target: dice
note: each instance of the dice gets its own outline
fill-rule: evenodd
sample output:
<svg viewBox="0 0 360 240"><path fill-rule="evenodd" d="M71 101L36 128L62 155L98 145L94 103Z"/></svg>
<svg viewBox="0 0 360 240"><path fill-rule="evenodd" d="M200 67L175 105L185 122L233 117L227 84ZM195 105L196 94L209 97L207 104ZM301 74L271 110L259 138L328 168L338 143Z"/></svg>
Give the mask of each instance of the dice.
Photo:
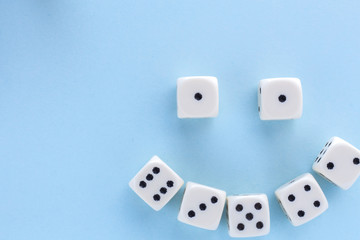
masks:
<svg viewBox="0 0 360 240"><path fill-rule="evenodd" d="M201 228L211 230L217 230L223 211L226 199L226 192L221 190L206 186L191 182L187 182L185 192L183 198L178 216L178 220L184 223L195 226Z"/></svg>
<svg viewBox="0 0 360 240"><path fill-rule="evenodd" d="M258 109L261 120L276 120L293 119L300 118L302 114L303 103L302 102L302 89L300 80L297 78L270 78L261 80L259 84L258 95Z"/></svg>
<svg viewBox="0 0 360 240"><path fill-rule="evenodd" d="M135 176L129 183L130 188L151 207L155 210L158 211L167 204L180 189L184 182L175 172L158 157L154 156Z"/></svg>
<svg viewBox="0 0 360 240"><path fill-rule="evenodd" d="M313 219L323 213L328 207L328 203L326 198L318 183L312 175L307 173L298 177L276 190L275 194L278 200L280 205L291 222L294 226L298 226L303 224Z"/></svg>
<svg viewBox="0 0 360 240"><path fill-rule="evenodd" d="M228 221L229 235L232 237L253 237L267 235L270 231L270 218L268 198L265 194L256 194L252 195L227 196L227 211Z"/></svg>
<svg viewBox="0 0 360 240"><path fill-rule="evenodd" d="M325 146L315 160L313 166L313 170L331 182L345 190L350 188L358 178L360 174L360 151L350 144L344 140L338 137L332 137L325 145Z"/></svg>
<svg viewBox="0 0 360 240"><path fill-rule="evenodd" d="M217 78L208 76L194 76L192 77L182 77L177 80L177 113L179 118L202 118L215 117L218 115L219 101L218 86L218 82Z"/></svg>

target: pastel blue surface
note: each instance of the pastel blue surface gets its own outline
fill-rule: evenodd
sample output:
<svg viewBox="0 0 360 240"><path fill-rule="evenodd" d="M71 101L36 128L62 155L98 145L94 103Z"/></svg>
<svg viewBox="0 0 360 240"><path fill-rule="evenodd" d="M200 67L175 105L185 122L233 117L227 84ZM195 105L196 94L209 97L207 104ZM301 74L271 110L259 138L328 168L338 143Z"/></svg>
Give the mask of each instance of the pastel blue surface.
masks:
<svg viewBox="0 0 360 240"><path fill-rule="evenodd" d="M360 27L359 1L228 1L224 2L200 1L59 1L11 1L1 0L0 5L0 240L41 239L229 239L225 214L217 231L207 231L183 224L176 219L182 196L183 188L170 203L159 212L152 211L128 186L128 182L153 155L157 154L186 181L193 181L225 190L228 194L265 193L269 196L271 211L271 233L263 239L358 239L360 214L360 181L347 191L343 191L315 175L327 196L330 207L323 215L302 227L292 227L276 201L273 192L280 185L305 172L311 172L312 161L330 137L339 136L360 148L359 105ZM257 83L263 78L285 76L298 77L303 81L304 111L301 120L261 122L257 112ZM219 78L220 104L219 116L213 119L181 120L176 117L176 78L190 75L213 75Z"/></svg>

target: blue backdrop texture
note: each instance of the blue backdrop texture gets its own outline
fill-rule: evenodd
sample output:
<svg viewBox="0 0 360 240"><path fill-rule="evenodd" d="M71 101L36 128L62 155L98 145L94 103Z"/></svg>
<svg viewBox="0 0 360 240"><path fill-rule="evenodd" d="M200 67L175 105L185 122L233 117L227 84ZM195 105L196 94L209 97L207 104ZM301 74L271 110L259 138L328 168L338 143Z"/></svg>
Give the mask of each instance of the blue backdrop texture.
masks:
<svg viewBox="0 0 360 240"><path fill-rule="evenodd" d="M180 223L176 220L183 190L160 212L156 212L142 202L128 187L128 182L153 155L157 154L186 181L193 181L225 190L228 194L265 193L269 196L271 211L271 233L263 240L294 239L359 239L360 185L358 181L349 191L343 191L315 175L328 198L330 207L324 214L308 224L295 228L289 223L275 199L274 190L284 183L305 172L311 172L312 162L327 140L335 134L360 148L359 74L360 58L360 2L319 0L273 1L184 1L50 0L0 0L0 240L128 239L228 239L225 213L217 231L207 231ZM303 86L304 110L301 120L261 122L257 112L257 83L264 77L300 77ZM176 117L176 78L190 75L213 75L219 78L220 109L219 116L213 119L181 120Z"/></svg>

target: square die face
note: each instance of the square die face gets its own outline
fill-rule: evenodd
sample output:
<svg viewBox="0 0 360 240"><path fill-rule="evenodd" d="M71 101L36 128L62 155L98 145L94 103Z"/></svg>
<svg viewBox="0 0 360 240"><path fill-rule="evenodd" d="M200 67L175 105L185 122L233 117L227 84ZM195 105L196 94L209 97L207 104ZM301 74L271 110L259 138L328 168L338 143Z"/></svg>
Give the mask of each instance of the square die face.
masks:
<svg viewBox="0 0 360 240"><path fill-rule="evenodd" d="M313 219L318 216L325 211L328 207L328 203L326 198L320 187L313 176L308 173L303 175L302 175L279 188L275 193L278 200L284 211L293 225L298 226L303 224Z"/></svg>
<svg viewBox="0 0 360 240"><path fill-rule="evenodd" d="M342 139L337 137L332 137L326 144L324 148L320 153L315 162L313 166L314 171L315 171L331 182L344 189L350 188L360 175L360 151L347 142Z"/></svg>
<svg viewBox="0 0 360 240"><path fill-rule="evenodd" d="M249 195L229 196L227 199L227 209L228 217L229 235L232 237L251 237L267 235L270 231L270 219L268 197L264 194L259 194L255 195Z"/></svg>
<svg viewBox="0 0 360 240"><path fill-rule="evenodd" d="M291 119L300 118L302 114L302 110L303 106L302 101L302 89L300 80L296 78L274 78L270 79L264 79L260 81L258 95L259 106L258 108L261 120L272 120Z"/></svg>
<svg viewBox="0 0 360 240"><path fill-rule="evenodd" d="M154 156L138 173L130 182L129 185L135 193L147 203L152 208L157 211L164 207L179 190L184 182L174 171L161 160L156 156Z"/></svg>
<svg viewBox="0 0 360 240"><path fill-rule="evenodd" d="M211 230L216 230L220 222L224 207L226 198L226 194L224 191L217 189L194 183L189 182L186 187L179 213L178 220L187 224L195 226L201 228Z"/></svg>
<svg viewBox="0 0 360 240"><path fill-rule="evenodd" d="M218 92L218 83L217 78L213 77L185 77L177 79L177 96L178 118L199 118L216 117L218 114L219 97Z"/></svg>

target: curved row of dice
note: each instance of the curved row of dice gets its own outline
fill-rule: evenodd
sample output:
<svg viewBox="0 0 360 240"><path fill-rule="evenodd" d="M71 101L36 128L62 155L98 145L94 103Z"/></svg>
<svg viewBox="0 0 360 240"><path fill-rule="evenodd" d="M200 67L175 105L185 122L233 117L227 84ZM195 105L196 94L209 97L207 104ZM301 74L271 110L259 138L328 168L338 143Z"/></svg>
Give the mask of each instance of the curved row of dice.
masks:
<svg viewBox="0 0 360 240"><path fill-rule="evenodd" d="M232 196L226 196L226 192L221 190L191 182L187 182L178 217L179 221L201 228L215 231L219 225L226 201L229 233L230 237L247 237L262 236L270 233L270 215L268 199L265 194L252 194ZM321 188L313 176L308 172L279 187L275 192L278 201L288 218L294 226L299 226L317 217L328 208L328 202ZM184 182L173 170L158 157L154 156L136 175L129 184L133 191L151 207L158 211L167 204L180 189ZM331 182L344 189L350 188L354 183L360 174L360 151L347 142L337 137L332 137L325 145L313 164L313 170Z"/></svg>

